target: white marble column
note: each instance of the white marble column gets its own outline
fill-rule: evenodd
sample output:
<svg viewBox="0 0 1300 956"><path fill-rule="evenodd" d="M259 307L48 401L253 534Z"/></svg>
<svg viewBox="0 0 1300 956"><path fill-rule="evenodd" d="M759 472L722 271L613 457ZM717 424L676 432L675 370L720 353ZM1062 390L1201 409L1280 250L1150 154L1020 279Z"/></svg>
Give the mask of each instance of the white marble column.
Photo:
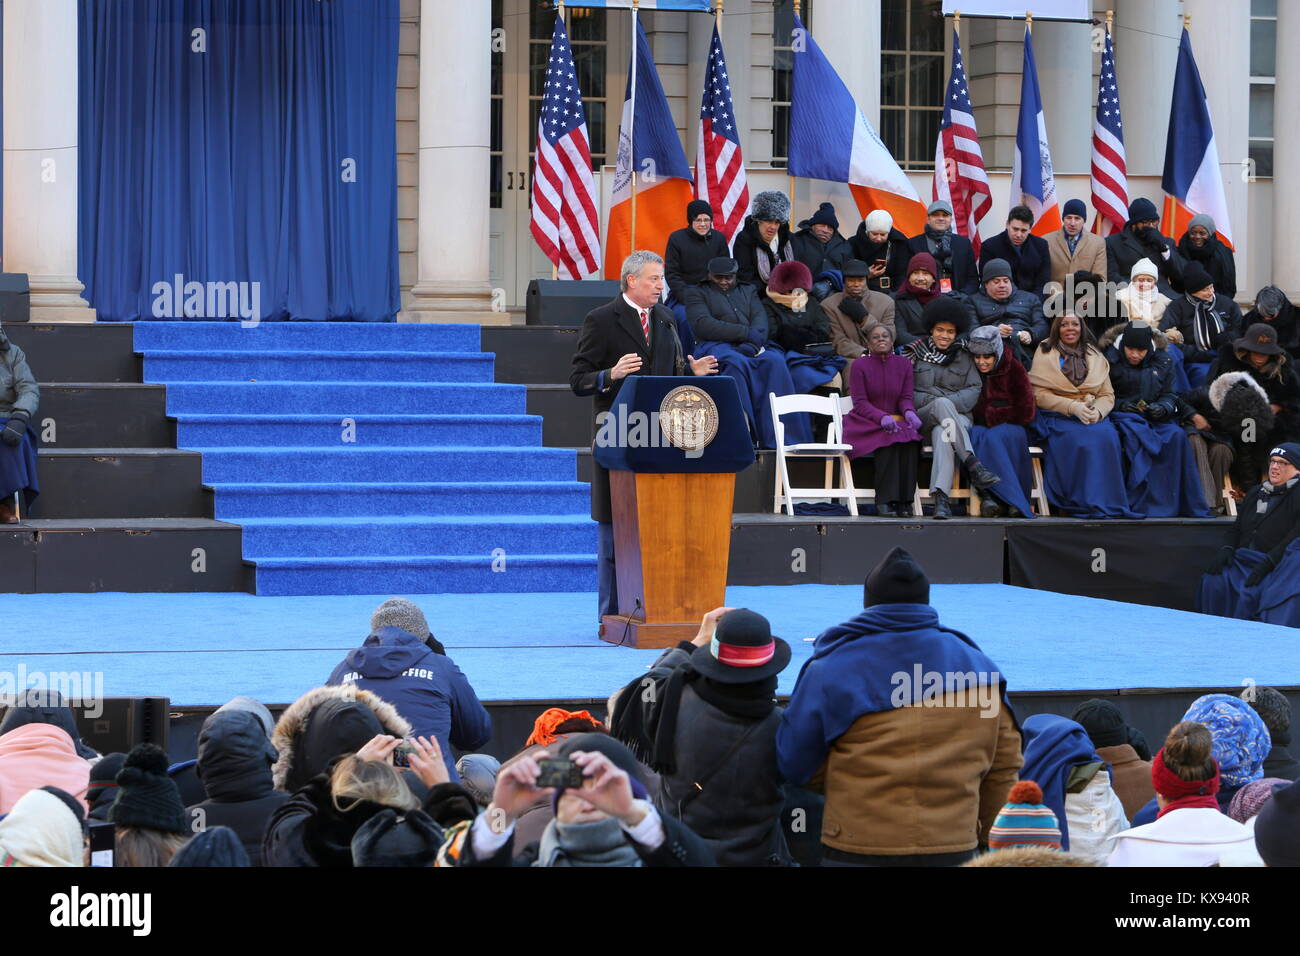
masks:
<svg viewBox="0 0 1300 956"><path fill-rule="evenodd" d="M1125 131L1126 166L1130 177L1162 175L1169 114L1181 27L1182 4L1178 0L1120 0L1115 7L1114 44ZM1161 195L1146 196L1160 207ZM1130 199L1136 198L1131 189Z"/></svg>
<svg viewBox="0 0 1300 956"><path fill-rule="evenodd" d="M1272 283L1283 289L1291 300L1300 299L1300 236L1296 236L1295 225L1300 219L1300 192L1294 179L1300 165L1300 66L1285 39L1300 37L1300 7L1295 2L1278 4L1276 76L1274 111L1274 180L1272 188ZM1247 296L1253 295L1257 289L1243 290Z"/></svg>
<svg viewBox="0 0 1300 956"><path fill-rule="evenodd" d="M880 94L881 0L816 0L809 28L817 43L843 81L870 124L879 131Z"/></svg>
<svg viewBox="0 0 1300 956"><path fill-rule="evenodd" d="M506 312L491 312L492 294L489 278L489 177L491 4L484 2L465 3L461 0L422 0L420 10L420 48L418 208L418 277L412 289L410 303L399 317L399 321L508 323Z"/></svg>
<svg viewBox="0 0 1300 956"><path fill-rule="evenodd" d="M1043 20L1034 22L1032 35L1038 75L1055 175L1090 173L1094 87L1091 24ZM1061 195L1061 203L1070 198L1080 198L1087 202L1088 196L1074 197Z"/></svg>
<svg viewBox="0 0 1300 956"><path fill-rule="evenodd" d="M78 137L78 17L76 0L6 0L3 16L4 271L29 274L32 322L94 322L95 314L82 297L83 286L77 277Z"/></svg>

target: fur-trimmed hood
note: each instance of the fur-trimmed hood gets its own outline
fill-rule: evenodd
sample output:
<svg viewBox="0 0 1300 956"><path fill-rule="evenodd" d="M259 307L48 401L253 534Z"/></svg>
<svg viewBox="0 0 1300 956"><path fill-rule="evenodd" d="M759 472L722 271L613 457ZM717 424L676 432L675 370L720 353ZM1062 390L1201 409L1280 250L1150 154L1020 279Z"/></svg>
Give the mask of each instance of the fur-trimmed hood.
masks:
<svg viewBox="0 0 1300 956"><path fill-rule="evenodd" d="M1110 346L1115 345L1129 323L1126 321L1107 328L1098 341L1098 347L1103 351ZM1153 342L1157 349L1164 350L1168 348L1168 339L1160 330L1151 327Z"/></svg>
<svg viewBox="0 0 1300 956"><path fill-rule="evenodd" d="M1263 403L1268 406L1269 399L1263 387L1248 372L1240 371L1236 371L1223 374L1217 377L1208 387L1208 397L1213 408L1217 411L1222 411L1225 399L1232 388L1239 383L1247 385L1256 392Z"/></svg>
<svg viewBox="0 0 1300 956"><path fill-rule="evenodd" d="M273 732L272 743L279 755L273 769L275 789L295 791L324 770L335 756L356 751L374 736L381 733L404 738L411 734L411 726L393 706L372 692L351 684L324 686L308 691L283 712Z"/></svg>

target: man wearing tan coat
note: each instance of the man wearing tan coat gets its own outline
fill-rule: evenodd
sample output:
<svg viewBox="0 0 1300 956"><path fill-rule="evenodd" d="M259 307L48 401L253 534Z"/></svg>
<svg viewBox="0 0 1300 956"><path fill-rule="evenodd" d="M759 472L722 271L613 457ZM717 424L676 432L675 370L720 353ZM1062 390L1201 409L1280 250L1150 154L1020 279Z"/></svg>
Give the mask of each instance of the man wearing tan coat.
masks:
<svg viewBox="0 0 1300 956"><path fill-rule="evenodd" d="M825 794L822 834L823 862L829 865L908 866L954 866L968 861L984 843L1022 764L1020 731L1006 696L1006 682L995 666L966 635L942 626L929 602L929 581L909 552L896 547L872 570L865 583L864 613L819 635L800 675L776 736L778 765L786 781Z"/></svg>
<svg viewBox="0 0 1300 956"><path fill-rule="evenodd" d="M891 297L868 289L869 268L867 263L856 259L847 261L843 269L844 292L827 296L820 304L829 320L832 341L837 354L851 361L867 353L866 327L878 322L894 327L895 304Z"/></svg>
<svg viewBox="0 0 1300 956"><path fill-rule="evenodd" d="M1066 276L1082 271L1105 277L1108 273L1106 244L1102 237L1085 230L1086 218L1086 208L1081 200L1071 199L1065 205L1062 218L1063 228L1050 234L1046 238L1050 254L1051 266L1051 282L1064 286ZM1049 291L1060 291L1056 286Z"/></svg>

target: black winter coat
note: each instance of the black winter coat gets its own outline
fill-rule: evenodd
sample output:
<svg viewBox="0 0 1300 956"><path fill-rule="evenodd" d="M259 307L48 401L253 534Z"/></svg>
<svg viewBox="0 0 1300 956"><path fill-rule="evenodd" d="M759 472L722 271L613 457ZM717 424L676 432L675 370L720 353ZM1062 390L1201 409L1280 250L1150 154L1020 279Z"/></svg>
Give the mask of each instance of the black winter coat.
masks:
<svg viewBox="0 0 1300 956"><path fill-rule="evenodd" d="M1281 493L1280 500L1274 502L1264 514L1259 513L1257 505L1262 496L1262 484L1252 489L1238 508L1238 512L1231 534L1230 545L1235 548L1247 548L1266 553L1277 565L1289 545L1300 533L1300 483Z"/></svg>
<svg viewBox="0 0 1300 956"><path fill-rule="evenodd" d="M859 226L855 235L848 240L853 257L864 262L869 266L882 257L886 260L885 272L880 276L868 279L868 289L891 295L895 293L906 279L906 267L911 255L907 247L907 236L893 226L884 245L879 246L869 241L865 220Z"/></svg>
<svg viewBox="0 0 1300 956"><path fill-rule="evenodd" d="M809 229L803 229L791 236L791 244L794 258L808 266L814 280L823 272L830 270L842 270L844 263L854 257L849 243L837 231L824 243Z"/></svg>
<svg viewBox="0 0 1300 956"><path fill-rule="evenodd" d="M1030 234L1022 246L1017 247L1005 231L982 242L979 259L981 275L986 264L993 259L1005 259L1011 266L1013 282L1017 289L1036 295L1041 300L1044 296L1044 288L1051 279L1051 255L1046 239Z"/></svg>
<svg viewBox="0 0 1300 956"><path fill-rule="evenodd" d="M389 807L364 800L345 811L336 809L330 792L329 773L318 776L297 792L275 812L268 823L262 846L264 865L279 867L352 867L351 842L357 831L371 818ZM443 828L474 817L478 810L471 796L458 784L445 783L431 788L422 801L423 811Z"/></svg>
<svg viewBox="0 0 1300 956"><path fill-rule="evenodd" d="M1223 330L1213 337L1211 348L1202 350L1195 345L1194 329L1197 306L1185 295L1177 295L1166 309L1159 328L1163 332L1175 327L1183 335L1183 342L1179 346L1188 362L1213 362L1218 352L1225 346L1231 347L1231 343L1242 336L1244 331L1242 314L1234 302L1225 296L1216 293L1215 301L1211 311L1219 315Z"/></svg>
<svg viewBox="0 0 1300 956"><path fill-rule="evenodd" d="M669 236L664 256L665 279L670 291L679 303L684 304L688 288L706 281L708 277L708 264L711 259L731 256L725 236L717 230L712 230L705 236L700 236L693 228L687 227L673 232Z"/></svg>
<svg viewBox="0 0 1300 956"><path fill-rule="evenodd" d="M1270 730L1272 746L1269 754L1264 761L1264 777L1274 777L1294 781L1300 778L1300 762L1289 753L1291 737L1289 728L1285 730Z"/></svg>
<svg viewBox="0 0 1300 956"><path fill-rule="evenodd" d="M947 277L951 279L953 290L972 296L981 287L975 254L970 240L952 231L950 238L951 259L946 263L935 257L940 269L944 274L940 279ZM908 258L917 253L926 253L935 254L935 250L931 248L925 231L907 240Z"/></svg>
<svg viewBox="0 0 1300 956"><path fill-rule="evenodd" d="M763 300L768 314L768 340L788 351L801 351L812 343L830 343L829 319L816 301L809 297L806 311L798 313L770 299Z"/></svg>
<svg viewBox="0 0 1300 956"><path fill-rule="evenodd" d="M1282 410L1277 416L1275 431L1279 441L1294 441L1300 439L1300 377L1297 373L1295 364L1286 356L1279 356L1262 369L1257 369L1245 359L1239 356L1230 343L1220 349L1207 377L1207 386L1220 376L1232 372L1246 372L1263 388L1269 403L1278 405ZM1280 368L1274 363L1281 359Z"/></svg>
<svg viewBox="0 0 1300 956"><path fill-rule="evenodd" d="M751 330L756 330L761 336L760 342L766 343L769 333L768 314L753 287L737 283L729 292L723 292L713 283L708 281L687 290L685 302L688 320L698 342L709 341L738 345L748 342Z"/></svg>
<svg viewBox="0 0 1300 956"><path fill-rule="evenodd" d="M794 256L788 224L783 222L778 229L778 253L774 254L769 244L764 241L758 232L758 222L751 217L747 217L743 227L734 240L732 257L738 262L737 282L752 286L761 299L765 299L767 282L772 270L781 262L793 260Z"/></svg>
<svg viewBox="0 0 1300 956"><path fill-rule="evenodd" d="M1278 344L1288 352L1294 360L1300 357L1300 328L1297 323L1297 308L1288 301L1283 306L1279 314L1270 320L1265 318L1254 308L1244 314L1241 328L1246 329L1257 323L1263 323L1271 326L1277 331Z"/></svg>
<svg viewBox="0 0 1300 956"><path fill-rule="evenodd" d="M1130 403L1145 402L1148 409L1158 406L1164 411L1164 417L1156 421L1176 423L1183 417L1184 408L1174 389L1174 362L1166 353L1156 349L1151 349L1137 367L1129 363L1120 347L1112 345L1104 350L1111 367L1110 378L1115 394L1114 410L1119 411L1137 411L1123 407Z"/></svg>
<svg viewBox="0 0 1300 956"><path fill-rule="evenodd" d="M1149 244L1142 242L1127 224L1124 229L1106 238L1108 270L1108 281L1118 284L1131 282L1131 268L1143 258L1150 259L1158 269L1157 288L1168 297L1175 298L1181 293L1183 260L1172 238L1158 234ZM1168 261L1163 256L1161 250L1166 247L1171 251Z"/></svg>
<svg viewBox="0 0 1300 956"><path fill-rule="evenodd" d="M1232 251L1215 236L1211 236L1202 248L1198 249L1191 244L1189 236L1185 233L1178 243L1177 249L1184 261L1195 261L1200 263L1212 278L1216 293L1235 300L1237 289L1235 259Z"/></svg>
<svg viewBox="0 0 1300 956"><path fill-rule="evenodd" d="M207 799L188 808L191 820L202 827L225 826L233 830L243 845L253 866L262 866L262 840L269 818L291 797L288 793L274 789L271 769L277 754L267 738L261 721L251 713L243 711L217 711L206 719L199 734L196 770L206 792Z"/></svg>
<svg viewBox="0 0 1300 956"><path fill-rule="evenodd" d="M973 316L973 327L1007 324L1013 329L1012 334L1002 340L1028 369L1032 364L1033 349L1048 335L1048 324L1044 313L1042 300L1039 296L1017 289L1004 301L993 300L982 287L977 293L969 298L969 308ZM1020 342L1019 331L1028 331L1031 335L1031 343Z"/></svg>

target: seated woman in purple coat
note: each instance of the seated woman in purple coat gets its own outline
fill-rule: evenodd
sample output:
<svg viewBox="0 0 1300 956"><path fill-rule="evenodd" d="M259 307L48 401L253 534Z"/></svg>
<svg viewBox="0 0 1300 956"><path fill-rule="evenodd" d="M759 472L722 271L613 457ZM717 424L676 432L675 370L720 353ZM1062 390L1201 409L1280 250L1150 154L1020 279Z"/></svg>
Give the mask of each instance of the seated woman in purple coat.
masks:
<svg viewBox="0 0 1300 956"><path fill-rule="evenodd" d="M852 446L851 459L872 455L875 471L874 488L877 515L884 517L910 517L917 484L917 469L922 440L919 430L922 423L913 403L913 365L906 357L893 354L894 328L875 322L867 330L868 352L854 361L850 367L849 380L853 409L843 420L843 441Z"/></svg>

